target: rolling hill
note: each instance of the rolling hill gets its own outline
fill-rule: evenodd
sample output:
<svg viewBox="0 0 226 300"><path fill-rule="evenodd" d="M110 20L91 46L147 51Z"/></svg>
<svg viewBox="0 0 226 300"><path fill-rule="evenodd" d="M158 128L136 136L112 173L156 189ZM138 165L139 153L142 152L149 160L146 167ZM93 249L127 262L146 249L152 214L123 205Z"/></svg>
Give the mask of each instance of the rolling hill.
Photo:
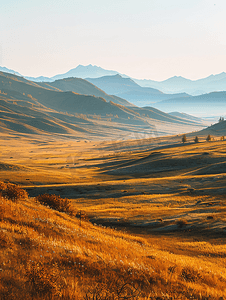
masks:
<svg viewBox="0 0 226 300"><path fill-rule="evenodd" d="M212 135L210 136L221 137L225 137L226 135L226 121L223 121L219 122L210 126L196 133L203 136Z"/></svg>
<svg viewBox="0 0 226 300"><path fill-rule="evenodd" d="M104 98L88 95L83 95L70 91L64 92L55 87L44 84L45 88L37 83L30 81L18 76L2 72L0 75L0 82L1 124L0 122L1 131L14 133L33 134L53 134L69 136L76 138L88 139L107 138L126 138L133 137L135 133L149 136L164 135L175 133L202 129L205 124L171 116L156 109L144 110L138 107L127 107L111 102L107 102Z"/></svg>
<svg viewBox="0 0 226 300"><path fill-rule="evenodd" d="M112 101L112 102L126 106L134 106L131 103L119 97L113 95L111 96L107 94L103 91L88 81L80 78L76 78L72 77L70 78L60 79L53 82L40 82L39 85L44 87L58 91L72 91L79 94L97 96L95 97L100 97L104 98L108 102Z"/></svg>

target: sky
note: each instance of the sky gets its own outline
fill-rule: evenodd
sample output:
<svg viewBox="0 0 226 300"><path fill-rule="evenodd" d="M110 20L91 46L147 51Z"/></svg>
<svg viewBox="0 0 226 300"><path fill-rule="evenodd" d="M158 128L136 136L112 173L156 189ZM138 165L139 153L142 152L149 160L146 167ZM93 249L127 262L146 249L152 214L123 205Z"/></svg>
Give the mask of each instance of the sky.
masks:
<svg viewBox="0 0 226 300"><path fill-rule="evenodd" d="M226 36L225 32L226 24L226 0L220 0L94 0L0 0L0 66L15 70L25 76L45 76L49 77L66 72L79 65L96 65L109 70L115 70L123 74L139 79L163 80L173 76L182 76L193 80L226 71Z"/></svg>

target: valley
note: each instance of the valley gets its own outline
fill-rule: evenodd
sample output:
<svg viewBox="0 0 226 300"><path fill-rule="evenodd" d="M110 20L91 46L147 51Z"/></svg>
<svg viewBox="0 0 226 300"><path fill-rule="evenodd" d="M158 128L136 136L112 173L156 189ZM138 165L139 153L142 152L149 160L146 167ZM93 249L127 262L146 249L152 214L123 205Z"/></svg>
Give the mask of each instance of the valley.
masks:
<svg viewBox="0 0 226 300"><path fill-rule="evenodd" d="M181 137L174 136L162 139L147 139L105 142L91 141L57 140L49 142L26 139L22 138L15 144L14 139L1 140L1 167L0 180L16 184L25 187L31 197L47 193L59 195L66 198L74 199L75 206L83 210L89 215L96 211L95 217L101 222L101 218L108 219L113 217L113 224L118 217L117 225L131 226L138 222L142 226L143 221L147 222L147 227L151 231L152 226L157 226L164 230L164 225L170 225L158 220L164 217L166 206L173 223L182 217L192 221L193 216L198 222L206 221L206 212L210 214L223 210L224 196L226 192L225 184L225 142L215 137L215 141L207 142L204 139L198 143L191 141L184 144L180 142ZM197 215L192 212L198 208L201 219L197 220ZM153 205L156 210L153 216L147 213L153 209ZM120 206L120 210L114 210L115 202ZM224 221L220 227L224 236ZM134 215L132 204L136 207ZM202 218L202 210L204 214L204 220ZM187 212L190 206L191 212ZM188 200L188 207L185 205Z"/></svg>
<svg viewBox="0 0 226 300"><path fill-rule="evenodd" d="M152 107L138 107L120 98L110 96L84 81L71 79L40 85L17 76L1 73L0 114L1 118L0 129L0 187L1 191L0 208L0 299L65 299L89 300L94 299L150 299L154 300L177 299L221 300L226 298L226 245L226 198L226 143L225 139L226 121L222 120L213 125L200 118L177 112L169 114ZM85 88L89 87L86 94L80 94L83 83ZM186 133L186 142L181 141Z"/></svg>
<svg viewBox="0 0 226 300"><path fill-rule="evenodd" d="M0 1L0 217L0 300L226 300L226 52L225 19L226 1L180 1L176 0L114 1L93 0L75 1Z"/></svg>

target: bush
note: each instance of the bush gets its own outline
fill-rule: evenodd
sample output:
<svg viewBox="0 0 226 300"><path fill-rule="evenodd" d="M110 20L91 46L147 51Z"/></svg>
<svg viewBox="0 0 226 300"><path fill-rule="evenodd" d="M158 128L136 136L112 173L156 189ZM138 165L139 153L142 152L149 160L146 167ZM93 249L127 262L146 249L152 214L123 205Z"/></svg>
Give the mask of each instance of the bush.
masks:
<svg viewBox="0 0 226 300"><path fill-rule="evenodd" d="M196 282L201 279L201 276L199 272L192 269L188 267L184 267L182 270L181 275L182 279L186 280L184 281L192 282Z"/></svg>
<svg viewBox="0 0 226 300"><path fill-rule="evenodd" d="M176 224L181 228L187 225L187 220L185 219L180 219L178 220L177 220Z"/></svg>
<svg viewBox="0 0 226 300"><path fill-rule="evenodd" d="M6 198L15 202L19 200L23 200L28 198L28 195L26 191L18 186L13 184L7 184L1 183L0 186L0 188L2 192L2 196Z"/></svg>
<svg viewBox="0 0 226 300"><path fill-rule="evenodd" d="M53 194L44 194L36 197L36 201L37 201L42 204L50 207L61 212L64 212L72 214L74 213L73 207L71 206L71 202L69 199L65 198L61 198L60 196Z"/></svg>
<svg viewBox="0 0 226 300"><path fill-rule="evenodd" d="M187 140L187 138L185 134L182 136L182 141L184 144Z"/></svg>

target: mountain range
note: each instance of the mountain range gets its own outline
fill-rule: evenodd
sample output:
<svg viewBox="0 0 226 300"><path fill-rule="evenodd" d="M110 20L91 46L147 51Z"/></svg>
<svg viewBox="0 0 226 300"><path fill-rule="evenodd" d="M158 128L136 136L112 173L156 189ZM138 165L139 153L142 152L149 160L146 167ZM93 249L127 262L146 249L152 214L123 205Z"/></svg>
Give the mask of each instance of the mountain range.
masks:
<svg viewBox="0 0 226 300"><path fill-rule="evenodd" d="M153 88L147 87L142 87L136 83L130 78L124 78L118 74L110 76L105 76L98 78L87 78L87 80L106 92L106 93L117 96L131 102L136 105L141 107L150 104L164 100L174 98L188 97L189 95L185 93L175 94L165 94L159 90Z"/></svg>
<svg viewBox="0 0 226 300"><path fill-rule="evenodd" d="M154 107L167 113L175 111L182 113L192 114L198 117L202 117L213 116L218 117L226 115L226 96L224 91L215 91L201 95L193 96L186 93L167 94L156 88L138 85L137 81L119 74L107 75L96 78L87 77L86 79L76 77L76 75L82 75L84 78L88 74L95 76L108 73L118 73L115 71L110 71L91 65L85 67L81 65L65 74L56 76L61 77L66 76L66 78L54 80L53 78L49 81L42 77L42 82L30 81L34 85L38 85L52 91L72 92L89 96L102 97L108 102L112 102L127 107L137 106L142 107ZM219 87L225 83L225 91L226 89L226 73L222 73L217 75L212 75L206 78L195 81L176 76L159 83L164 88L173 90L176 86L178 91L182 87L191 89L192 86L204 86L209 90L215 86ZM143 84L147 85L151 82L153 85L157 82L144 80ZM20 81L28 79L21 77ZM15 73L12 69L9 73ZM69 75L73 75L73 77L67 77Z"/></svg>
<svg viewBox="0 0 226 300"><path fill-rule="evenodd" d="M111 70L107 70L100 67L94 65L94 66L90 64L90 65L85 66L81 65L79 65L75 68L72 69L67 72L62 74L58 74L52 77L46 77L42 76L36 77L26 77L26 79L39 82L44 81L53 81L66 78L73 77L81 78L85 79L86 77L95 78L106 76L115 75L119 74L119 72ZM126 75L120 74L124 77L129 77Z"/></svg>
<svg viewBox="0 0 226 300"><path fill-rule="evenodd" d="M199 95L215 91L222 91L226 90L226 72L221 73L216 75L211 75L205 78L196 80L192 80L184 78L180 76L175 76L163 81L158 82L158 81L149 80L143 79L145 80L140 80L134 79L135 82L144 87L151 87L159 89L165 93L178 93L185 92L192 95Z"/></svg>
<svg viewBox="0 0 226 300"><path fill-rule="evenodd" d="M88 95L104 98L107 102L111 101L117 104L123 105L127 107L137 107L135 106L144 107L154 107L162 111L169 113L173 111L180 112L185 112L185 114L173 114L175 116L196 121L198 120L194 117L189 116L186 114L199 115L199 117L226 114L226 92L215 92L198 96L191 96L187 94L165 94L156 89L141 87L129 78L124 78L120 75L114 75L112 76L106 76L94 79L68 78L63 79L52 82L42 82L38 84L49 89L52 89L56 91L72 91L79 94Z"/></svg>
<svg viewBox="0 0 226 300"><path fill-rule="evenodd" d="M169 94L182 93L186 93L192 95L199 95L216 91L226 91L226 72L221 73L216 75L211 75L205 78L194 80L187 79L183 77L179 76L175 76L163 81L158 81L146 79L139 79L131 78L136 83L142 87L147 87L159 90L164 93ZM129 75L121 74L117 71L111 70L107 70L97 66L90 65L87 66L79 65L75 68L74 68L63 74L59 74L52 77L46 77L42 76L36 77L25 77L29 80L39 82L44 81L48 81L50 82L56 80L70 77L87 78L96 78L106 76L112 76L118 74L125 78L130 78ZM21 76L19 73L8 69L4 67L0 67L0 71L11 73Z"/></svg>
<svg viewBox="0 0 226 300"><path fill-rule="evenodd" d="M46 135L52 138L55 136L63 138L67 137L79 139L109 139L143 137L160 136L194 130L200 130L205 126L201 120L191 120L170 115L151 107L144 109L131 104L126 106L112 101L119 99L110 96L92 85L88 81L75 79L58 80L53 83L39 83L30 81L22 77L12 74L0 72L0 131L3 133L30 135L28 134L39 134ZM87 95L92 90L97 92L106 97L91 95ZM80 90L83 94L72 91L73 86ZM87 86L91 89L85 94L85 86Z"/></svg>

